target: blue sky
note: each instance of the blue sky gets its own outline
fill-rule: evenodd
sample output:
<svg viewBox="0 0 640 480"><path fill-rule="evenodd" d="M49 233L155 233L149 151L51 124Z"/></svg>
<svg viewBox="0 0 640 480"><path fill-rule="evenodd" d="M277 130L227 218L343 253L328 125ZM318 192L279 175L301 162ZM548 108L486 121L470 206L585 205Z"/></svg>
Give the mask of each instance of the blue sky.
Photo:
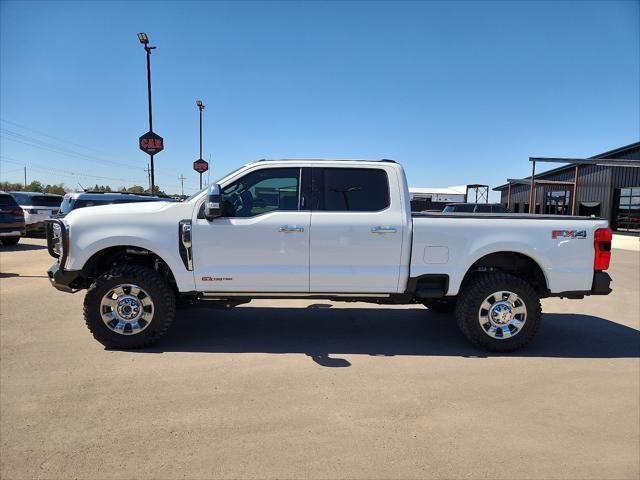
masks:
<svg viewBox="0 0 640 480"><path fill-rule="evenodd" d="M290 157L391 158L405 164L410 186L445 186L472 183L501 184L507 178L529 174L528 156L590 156L640 139L639 5L638 1L568 2L103 2L1 2L0 110L2 133L0 172L1 180L22 181L22 165L28 165L28 177L49 183L130 185L146 183L147 156L137 148L137 138L147 130L145 57L135 33L147 31L153 45L154 130L165 138L165 150L156 157L156 183L168 192L179 192L178 175L185 174L185 192L197 190L197 175L190 167L198 155L197 97L205 102L204 158L213 160L211 179L253 159Z"/></svg>

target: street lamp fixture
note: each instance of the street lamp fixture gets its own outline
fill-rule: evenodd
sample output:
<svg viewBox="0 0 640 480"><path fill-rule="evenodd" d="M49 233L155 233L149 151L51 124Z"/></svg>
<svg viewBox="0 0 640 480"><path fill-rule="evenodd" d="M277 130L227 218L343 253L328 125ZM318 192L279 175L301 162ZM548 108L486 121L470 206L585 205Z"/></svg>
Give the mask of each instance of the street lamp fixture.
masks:
<svg viewBox="0 0 640 480"><path fill-rule="evenodd" d="M200 100L196 100L196 104L198 108L203 109L204 107L204 105L202 101Z"/></svg>
<svg viewBox="0 0 640 480"><path fill-rule="evenodd" d="M137 35L140 42L141 43L145 45L149 42L147 34L143 32L141 32L137 34Z"/></svg>

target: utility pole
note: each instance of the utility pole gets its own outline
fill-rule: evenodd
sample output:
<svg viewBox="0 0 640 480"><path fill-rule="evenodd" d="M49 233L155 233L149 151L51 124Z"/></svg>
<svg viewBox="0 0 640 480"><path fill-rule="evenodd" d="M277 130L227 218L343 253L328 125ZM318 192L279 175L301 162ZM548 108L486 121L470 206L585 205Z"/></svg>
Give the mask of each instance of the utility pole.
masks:
<svg viewBox="0 0 640 480"><path fill-rule="evenodd" d="M184 183L185 177L181 174L178 178L181 182L181 195L184 196Z"/></svg>
<svg viewBox="0 0 640 480"><path fill-rule="evenodd" d="M148 167L143 171L147 172L148 179L150 191L152 195L153 194L152 183L151 174L151 170L148 163Z"/></svg>
<svg viewBox="0 0 640 480"><path fill-rule="evenodd" d="M24 170L24 187L26 191L27 183L27 170L25 165Z"/></svg>

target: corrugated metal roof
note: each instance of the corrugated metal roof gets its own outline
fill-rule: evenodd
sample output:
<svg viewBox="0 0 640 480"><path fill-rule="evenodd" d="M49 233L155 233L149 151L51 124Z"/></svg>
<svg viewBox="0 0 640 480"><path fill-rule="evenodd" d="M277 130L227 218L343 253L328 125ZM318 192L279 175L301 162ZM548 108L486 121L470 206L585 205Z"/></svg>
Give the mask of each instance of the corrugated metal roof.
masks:
<svg viewBox="0 0 640 480"><path fill-rule="evenodd" d="M602 159L606 160L608 158L625 158L629 160L638 160L640 163L640 142L636 142L631 144L589 157L589 159ZM536 173L536 178L543 178L546 176L554 174L566 170L573 169L574 165L567 165L559 167L540 173ZM494 191L500 191L508 188L508 182L492 189ZM522 179L525 180L531 180L531 175ZM603 161L603 165L607 165Z"/></svg>

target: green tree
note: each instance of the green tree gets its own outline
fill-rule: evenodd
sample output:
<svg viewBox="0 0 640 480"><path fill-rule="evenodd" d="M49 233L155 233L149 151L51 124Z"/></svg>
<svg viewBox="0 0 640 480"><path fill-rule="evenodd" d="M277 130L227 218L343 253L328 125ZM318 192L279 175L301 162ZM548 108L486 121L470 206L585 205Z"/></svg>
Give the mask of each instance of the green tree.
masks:
<svg viewBox="0 0 640 480"><path fill-rule="evenodd" d="M30 192L43 192L44 190L44 185L39 181L35 180L26 186L25 191Z"/></svg>
<svg viewBox="0 0 640 480"><path fill-rule="evenodd" d="M154 192L152 192L156 195L166 196L166 193L160 189L157 185L154 185Z"/></svg>
<svg viewBox="0 0 640 480"><path fill-rule="evenodd" d="M53 185L48 185L44 188L44 192L46 193L50 193L54 194L63 195L66 193L66 190L63 183L59 183L61 184Z"/></svg>
<svg viewBox="0 0 640 480"><path fill-rule="evenodd" d="M5 182L0 182L0 190L5 191L23 191L24 189L23 184L19 183L15 183L4 181Z"/></svg>

